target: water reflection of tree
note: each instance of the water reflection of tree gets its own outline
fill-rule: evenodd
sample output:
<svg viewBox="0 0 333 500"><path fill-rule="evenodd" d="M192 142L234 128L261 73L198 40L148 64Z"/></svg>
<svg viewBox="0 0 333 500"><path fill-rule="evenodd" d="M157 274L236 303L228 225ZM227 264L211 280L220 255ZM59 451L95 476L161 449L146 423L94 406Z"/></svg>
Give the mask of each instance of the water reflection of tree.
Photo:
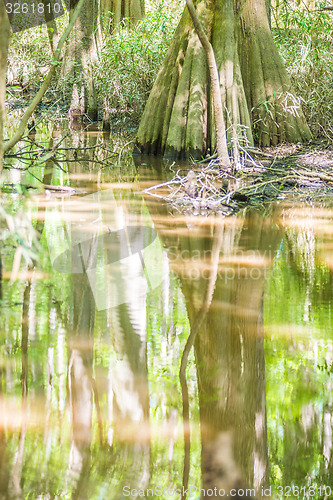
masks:
<svg viewBox="0 0 333 500"><path fill-rule="evenodd" d="M24 290L23 303L23 318L22 327L21 350L21 377L22 395L21 414L22 422L20 428L17 452L14 461L10 480L12 492L10 496L14 496L14 498L23 498L22 483L22 475L24 454L25 440L27 430L28 416L28 403L27 399L28 395L28 349L29 331L28 318L31 289L31 281L28 281Z"/></svg>
<svg viewBox="0 0 333 500"><path fill-rule="evenodd" d="M10 474L9 471L9 463L5 463L5 457L8 457L8 451L5 446L5 434L0 431L0 447L3 446L1 456L4 461L3 466L0 467L3 476L0 480L0 488L4 488L8 495L3 498L23 498L23 492L22 485L24 477L24 464L25 446L29 417L28 390L29 392L29 372L32 372L35 380L39 380L43 378L42 365L34 360L29 361L29 347L32 348L38 345L39 340L36 328L36 303L35 284L33 281L33 275L35 268L35 262L31 262L26 268L27 277L23 292L22 315L21 356L21 377L20 375L22 397L21 402L21 423L19 432L18 445ZM50 159L46 165L43 177L43 182L48 183L52 169L53 163ZM44 220L38 220L36 227L37 231L42 235L44 227ZM44 394L41 386L37 386L33 392L43 400ZM53 139L51 139L49 145L51 148L53 143ZM5 470L9 476L5 478ZM51 304L47 304L48 309Z"/></svg>
<svg viewBox="0 0 333 500"><path fill-rule="evenodd" d="M116 266L106 267L104 273L106 281L106 295L111 304L119 304L107 310L107 322L109 326L111 345L110 363L108 377L109 391L109 418L110 422L109 443L117 448L117 466L121 465L122 472L120 477L117 469L115 473L118 480L114 483L113 492L114 498L123 497L122 490L124 486L133 485L138 489L147 488L150 478L150 444L148 375L147 361L146 284L143 267L125 258L124 262L119 261ZM139 228L135 238L141 239L143 235L140 229L144 224L145 218L142 212L143 206L141 202L135 209L131 204L132 198L125 200L125 194L121 204L113 201L112 213L104 213L102 216L104 224L109 225L109 221L114 218L113 223L117 227L122 228L132 224ZM118 252L120 257L128 254L128 242L126 238L120 238ZM105 244L105 257L107 262L107 253L110 249Z"/></svg>
<svg viewBox="0 0 333 500"><path fill-rule="evenodd" d="M86 274L64 275L54 274L50 263L46 263L49 275L38 281L38 267L29 270L26 283L19 283L18 288L24 306L15 311L15 323L5 308L2 318L5 329L1 338L10 349L11 358L15 349L19 350L22 362L4 363L0 389L8 395L18 397L22 405L23 425L12 433L2 432L2 425L8 415L5 403L5 419L0 421L0 497L8 498L15 495L19 498L31 493L55 495L60 491L80 499L91 498L95 491L96 485L108 478L118 489L126 477L126 484L141 484L143 488L149 483L150 449L148 421L149 405L148 390L145 287L137 293L144 280L142 266L135 277L130 271L124 278L127 286L127 298L125 303L107 312L95 312L95 301ZM60 228L51 220L44 224L44 197L38 197L35 204L41 207L34 211L37 220L36 229L40 232L43 246L50 232L55 235ZM43 184L57 184L63 171L49 159L43 171ZM67 372L67 401L71 419L71 451L68 458L67 425L64 390ZM95 162L75 163L75 173L79 176L92 172ZM97 254L97 234L91 233L90 257L93 262ZM135 223L144 224L143 204L140 199L138 212L134 214ZM107 445L102 421L108 408L108 418L110 440ZM17 294L9 292L5 281L4 298L17 303ZM109 374L106 381L98 377L98 368L108 366ZM59 215L66 210L66 201L73 202L65 197L59 201ZM65 220L69 238L75 233L75 225ZM95 349L94 335L104 342ZM12 393L14 385L22 388L22 394ZM57 208L53 197L52 218ZM97 139L93 138L86 144L94 146ZM22 323L22 346L18 340L21 336L20 323ZM111 498L115 498L113 489L107 494ZM67 338L67 350L63 343L64 334ZM119 211L130 217L126 208ZM94 266L85 260L84 267ZM54 438L59 429L59 440ZM84 211L91 209L88 203ZM102 204L101 213L106 204Z"/></svg>
<svg viewBox="0 0 333 500"><path fill-rule="evenodd" d="M265 365L263 342L263 321L262 310L266 263L260 260L267 250L273 251L275 231L269 231L261 217L251 216L244 221L244 225L238 232L238 248L243 249L240 260L244 259L245 266L237 267L234 279L227 281L229 265L221 269L216 285L212 306L195 343L195 351L197 366L202 434L203 481L206 488L214 486L214 480L228 487L228 477L213 477L218 470L217 464L213 464L211 454L215 455L218 463L219 450L214 450L214 441L221 431L231 431L234 460L240 470L240 476L235 475L232 487L236 488L243 483L240 478L244 478L246 484L255 487L259 496L261 487L266 485L268 480L268 464L266 418ZM255 251L258 259L248 263L246 252ZM190 319L194 312L191 306L194 302L194 296L187 301ZM223 455L220 459L220 467L227 467L227 462ZM225 241L229 240L230 231L227 227L224 233ZM185 297L191 293L184 288Z"/></svg>
<svg viewBox="0 0 333 500"><path fill-rule="evenodd" d="M75 476L75 487L74 498L88 498L93 486L89 473L93 465L91 453L93 400L96 407L99 433L104 445L105 438L102 427L102 411L99 407L99 402L105 395L107 398L108 428L107 442L110 464L127 463L126 467L122 467L121 478L117 477L119 473L114 469L114 488L113 495L121 495L123 486L134 484L146 487L149 482L150 446L148 422L149 407L147 360L146 317L145 310L146 290L142 267L135 269L128 262L113 269L110 277L107 266L107 238L103 238L99 233L100 226L91 224L89 233L90 239L74 245L77 256L72 252L72 260L82 254L82 269L88 273L72 274L72 320L73 326L68 338L69 352L68 382L72 420L72 444L69 468L70 474ZM95 306L102 307L96 289L93 285L97 267L97 262L102 263L104 258L105 262L102 279L105 292L102 303L106 306L120 304L107 310L98 312L99 321L104 318L104 339L109 329L111 345L107 380L97 376L95 381L93 377L95 314ZM121 226L126 223L128 217L134 217L137 224L142 223L140 213L128 214L126 203L119 208L111 194L109 199L101 196L100 202L94 197L90 200L92 209L99 213L103 224L107 227L116 221ZM80 229L73 223L71 239L73 244L80 241ZM119 256L127 255L126 248L119 248ZM120 238L120 246L126 243L126 238ZM85 198L86 204L89 208L89 198ZM111 452L113 448L117 450L116 455ZM75 269L79 267L75 261Z"/></svg>
<svg viewBox="0 0 333 500"><path fill-rule="evenodd" d="M7 441L5 432L3 428L0 428L0 499L3 500L9 498L9 489L10 467L10 458L11 458L7 449ZM1 394L1 384L0 386L0 396Z"/></svg>
<svg viewBox="0 0 333 500"><path fill-rule="evenodd" d="M121 466L122 471L114 485L113 490L114 498L122 497L123 486L134 485L138 489L148 487L150 476L150 436L148 420L149 416L149 404L145 312L145 308L137 308L135 302L120 305L110 310L110 327L111 339L114 352L110 360L109 384L112 395L112 418L113 432L112 443L117 447L117 467ZM118 469L115 477L119 475Z"/></svg>
<svg viewBox="0 0 333 500"><path fill-rule="evenodd" d="M75 491L72 498L82 499L89 498L89 491L90 449L92 434L93 386L93 360L95 305L89 282L85 274L73 274L73 329L68 334L69 355L68 360L68 384L72 422L72 441L69 468L76 481ZM92 259L96 258L96 252Z"/></svg>
<svg viewBox="0 0 333 500"><path fill-rule="evenodd" d="M263 341L263 294L265 279L265 272L279 239L278 231L258 215L247 215L243 222L239 219L218 219L206 222L200 231L179 223L175 236L170 232L161 231L161 237L168 251L174 270L179 276L187 307L191 329L198 319L212 270L211 260L213 235L219 232L222 236L219 264L213 299L195 339L195 353L198 381L202 446L202 472L204 489L217 487L227 489L248 485L256 488L259 498L261 487L268 483L268 467L265 382L265 365ZM197 279L190 279L194 269L198 270ZM156 229L159 230L160 216L156 220Z"/></svg>

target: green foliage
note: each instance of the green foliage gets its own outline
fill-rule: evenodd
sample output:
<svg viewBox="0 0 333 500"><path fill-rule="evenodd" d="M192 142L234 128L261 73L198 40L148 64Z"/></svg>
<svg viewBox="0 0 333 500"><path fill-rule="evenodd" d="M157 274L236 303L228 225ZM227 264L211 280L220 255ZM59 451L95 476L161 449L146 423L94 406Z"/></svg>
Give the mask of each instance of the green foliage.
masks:
<svg viewBox="0 0 333 500"><path fill-rule="evenodd" d="M112 112L129 115L134 120L138 120L141 114L156 76L166 52L169 46L183 6L179 0L168 3L149 4L146 18L139 22L134 27L124 20L121 26L112 33L106 34L102 49L92 70L94 74L96 88L98 97L99 109L103 108L104 101L107 100ZM52 62L52 55L45 25L12 35L9 56L7 81L8 97L18 97L29 92L35 93L39 88ZM58 100L60 96L69 103L72 95L72 87L75 82L72 75L68 76L60 74L60 67L57 78L52 81L48 93L52 95ZM57 20L58 30L61 35L68 18L65 16ZM110 14L107 14L103 25L108 26ZM76 63L69 61L68 66ZM81 80L75 83L81 84Z"/></svg>
<svg viewBox="0 0 333 500"><path fill-rule="evenodd" d="M14 86L20 84L23 86L31 86L33 90L38 90L44 75L47 71L49 62L51 58L51 52L47 34L46 28L42 27L37 28L13 34L10 42L8 63L7 76L7 80L9 84ZM12 90L17 90L17 87L12 87Z"/></svg>
<svg viewBox="0 0 333 500"><path fill-rule="evenodd" d="M327 4L322 2L317 2L311 9L305 4L300 4L296 1L283 2L273 10L273 31L275 39L286 67L291 77L297 95L301 97L303 110L314 137L325 135L333 136L332 121L333 83L332 79L333 69L332 55L333 45L332 37L333 21L333 12L320 10Z"/></svg>
<svg viewBox="0 0 333 500"><path fill-rule="evenodd" d="M31 29L12 34L10 40L7 73L7 93L6 98L9 103L11 109L21 109L23 106L23 99L29 101L39 90L52 64L56 64L52 60L53 57L48 36L46 24ZM61 65L57 63L56 76L51 83L42 102L56 103L63 99L70 92L63 92L59 96L59 90L63 91L63 86L59 84L59 78ZM62 16L56 20L59 35L61 35L68 22L68 16Z"/></svg>
<svg viewBox="0 0 333 500"><path fill-rule="evenodd" d="M96 80L96 87L100 98L103 96L107 97L112 110L130 114L132 119L139 119L150 92L151 88L166 52L170 44L177 21L177 13L168 13L162 4L155 11L148 13L146 18L138 23L133 30L124 23L119 30L110 35L106 38L100 59L94 69Z"/></svg>
<svg viewBox="0 0 333 500"><path fill-rule="evenodd" d="M5 208L0 205L0 242L1 246L8 245L20 250L27 263L31 264L37 258L38 250L38 239L37 234L30 221L23 213L10 214L10 207Z"/></svg>

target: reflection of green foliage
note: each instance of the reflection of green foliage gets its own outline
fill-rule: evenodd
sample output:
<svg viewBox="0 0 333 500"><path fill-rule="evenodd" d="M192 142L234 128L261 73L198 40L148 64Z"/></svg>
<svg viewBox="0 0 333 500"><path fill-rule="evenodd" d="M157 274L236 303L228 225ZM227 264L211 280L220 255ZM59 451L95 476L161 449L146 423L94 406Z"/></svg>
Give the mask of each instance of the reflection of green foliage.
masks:
<svg viewBox="0 0 333 500"><path fill-rule="evenodd" d="M294 483L301 487L310 484L332 484L332 478L323 458L324 412L330 413L332 373L331 353L332 345L332 276L323 265L318 264L298 248L292 261L286 237L279 249L267 287L264 301L266 329L265 352L267 391L267 420L271 484L275 487ZM12 399L19 414L21 406L22 384L21 380L22 364L22 324L29 327L28 355L28 388L30 411L37 411L36 428L28 427L25 438L22 471L23 496L30 499L39 496L65 499L75 497L76 479L70 469L71 426L68 387L69 350L73 323L73 289L70 275L55 272L48 254L48 242L58 245L57 232L67 227L41 221L31 224L41 232L39 252L34 271L43 273L41 279L33 279L31 285L22 280L11 285L3 281L3 296L6 307L2 307L0 319L0 343L1 395L6 403ZM108 498L117 500L122 497L122 486L128 484L137 485L146 467L150 474L150 487L180 487L183 467L183 441L181 392L178 375L181 357L190 329L185 303L178 278L165 267L163 284L148 295L146 304L147 326L147 356L150 408L151 447L120 439L111 410L109 381L117 354L111 340L110 321L113 311L96 311L92 369L99 391L99 404L102 420L104 443L100 445L96 403L93 412L92 440L82 479L89 499ZM192 431L190 485L200 486L200 453L199 410L195 360L192 351L187 370ZM131 204L131 210L146 219L149 213L140 196L130 191L120 190L114 194L117 201ZM6 430L6 442L11 468L17 451L19 428ZM4 268L10 269L14 249L7 246L2 256ZM52 182L58 184L69 182L67 175L54 170ZM13 215L23 207L22 199L13 198L11 210ZM169 423L174 418L172 429L174 442L168 436ZM29 317L22 318L24 296Z"/></svg>
<svg viewBox="0 0 333 500"><path fill-rule="evenodd" d="M154 442L152 453L157 455L154 461L156 471L153 478L152 484L161 485L166 488L181 485L183 452L182 435L181 415L182 417L181 389L178 375L182 353L190 331L188 319L183 296L179 287L178 280L172 273L170 277L169 296L163 300L161 294L150 294L147 305L148 323L148 344L149 378L151 400L150 404L152 420L161 427L166 419L170 419L170 412L176 412L177 418L177 430L178 438L175 444L175 454L174 461L169 466L167 458L162 452L163 444ZM200 453L198 428L199 416L199 410L194 357L192 352L189 359L187 370L187 378L189 389L191 420L194 426L194 431L192 435L191 476L190 485L200 485ZM168 303L168 310L164 311L164 305Z"/></svg>
<svg viewBox="0 0 333 500"><path fill-rule="evenodd" d="M31 264L32 260L36 260L39 246L38 243L38 237L28 217L22 214L18 213L15 214L15 207L13 214L13 209L7 202L7 209L0 205L0 241L14 248L20 247L23 256L28 263Z"/></svg>
<svg viewBox="0 0 333 500"><path fill-rule="evenodd" d="M169 46L176 24L178 16L181 10L173 5L169 12L165 3L161 3L154 11L147 13L146 18L136 24L135 30L128 28L125 24L110 36L106 38L100 59L94 71L96 78L97 88L101 96L109 96L111 107L120 111L130 113L133 117L138 118L142 112L153 83L160 68L162 61ZM173 13L178 10L177 15Z"/></svg>
<svg viewBox="0 0 333 500"><path fill-rule="evenodd" d="M67 344L73 325L73 292L70 274L55 273L48 252L48 245L50 241L56 245L59 226L48 221L39 226L41 234L38 258L33 273L43 273L43 279L37 280L33 278L31 284L19 281L10 286L7 280L3 284L3 293L6 304L0 318L0 367L6 367L8 378L3 377L1 383L2 395L6 401L13 397L19 409L21 404L22 386L21 378L22 364L22 324L28 325L28 393L31 412L36 412L36 428L29 427L25 436L22 470L22 485L24 498L46 497L49 493L55 499L68 499L74 496L77 478L70 469L71 426L68 387L69 348ZM149 487L161 486L165 488L181 487L183 462L183 431L181 423L182 408L178 375L181 354L189 334L189 325L183 296L177 279L171 274L169 287L168 312L164 312L161 288L148 294L147 303L148 328L147 341L150 401L150 421L153 437L150 449L141 448L136 443L119 441L115 428L112 445L100 445L96 408L93 415L92 441L85 466L84 487L89 499L108 498L117 500L122 497L122 485L130 484L135 487L147 464L150 468L151 480ZM105 441L114 424L109 415L109 395L106 388L111 366L117 356L110 341L109 311L98 311L95 319L93 373L100 389L99 402ZM188 366L188 375L193 426L191 474L190 484L200 486L200 438L198 422L199 416L194 357L192 353ZM132 209L146 219L149 213L138 194L121 192L114 194L117 200L131 202ZM159 438L173 410L175 412L173 454L169 463L170 441L167 433ZM10 457L16 453L19 428L7 432L7 446ZM4 267L8 268L13 252L3 256ZM24 297L30 318L22 318Z"/></svg>
<svg viewBox="0 0 333 500"><path fill-rule="evenodd" d="M332 478L326 468L323 455L324 411L331 406L331 394L326 388L332 384L331 362L332 342L331 304L332 296L327 287L331 281L329 270L321 265L299 271L300 264L298 253L295 260L290 260L290 250L285 240L275 260L271 276L267 284L264 315L266 324L265 329L266 334L265 349L267 392L267 411L271 480L273 487L295 484L300 487L317 484L332 486Z"/></svg>

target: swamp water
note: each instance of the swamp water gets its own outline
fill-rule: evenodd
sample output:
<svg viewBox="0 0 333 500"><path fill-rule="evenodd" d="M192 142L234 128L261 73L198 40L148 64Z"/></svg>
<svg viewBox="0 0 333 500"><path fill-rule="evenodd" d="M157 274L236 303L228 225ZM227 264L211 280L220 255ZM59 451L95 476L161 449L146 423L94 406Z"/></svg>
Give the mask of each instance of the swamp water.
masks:
<svg viewBox="0 0 333 500"><path fill-rule="evenodd" d="M4 174L9 193L2 195L2 207L18 218L6 220L12 230L1 243L2 274L0 304L0 499L58 499L185 498L183 486L190 500L215 496L239 498L304 498L327 499L333 497L332 392L333 354L332 346L333 248L332 210L326 207L278 203L268 216L251 211L238 216L186 215L170 210L164 202L142 191L170 175L146 157L136 167L132 160L124 161L112 155L107 169L94 149L101 136L76 132L63 145L77 147L79 157L73 158L73 150L65 150L61 164L50 161L27 169L23 162ZM75 191L30 190L27 198L18 193L23 184L40 187L39 178L47 185L73 186ZM187 391L178 374L184 350L190 352L186 369ZM32 227L39 236L30 249ZM183 413L189 411L189 423L185 422L185 449ZM105 159L113 146L106 142Z"/></svg>

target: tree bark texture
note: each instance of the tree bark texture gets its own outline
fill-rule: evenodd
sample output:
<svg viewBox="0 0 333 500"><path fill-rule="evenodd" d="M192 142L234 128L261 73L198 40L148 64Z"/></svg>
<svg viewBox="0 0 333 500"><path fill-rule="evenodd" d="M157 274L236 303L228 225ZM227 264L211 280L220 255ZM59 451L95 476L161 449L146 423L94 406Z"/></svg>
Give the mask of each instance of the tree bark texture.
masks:
<svg viewBox="0 0 333 500"><path fill-rule="evenodd" d="M70 37L67 46L62 71L64 75L73 74L75 78L83 72L88 72L90 66L92 61L97 59L97 41L96 37L97 31L97 21L99 13L98 4L100 3L96 0L85 0L79 16L76 20ZM69 18L71 20L77 1L71 0Z"/></svg>
<svg viewBox="0 0 333 500"><path fill-rule="evenodd" d="M93 63L98 60L98 51L101 44L101 38L100 13L101 9L99 0L85 0L82 10L74 25L67 47L62 68L62 76L66 78L72 78L73 81L84 86L87 99L87 105L84 110L92 121L96 121L97 110L96 95L91 68ZM76 2L71 0L69 20L71 18Z"/></svg>
<svg viewBox="0 0 333 500"><path fill-rule="evenodd" d="M235 142L247 145L257 144L263 147L284 142L299 142L308 140L312 137L302 112L299 99L294 95L290 80L273 41L268 21L265 0L196 0L195 5L197 14L213 47L219 73L221 98L230 149ZM183 14L166 57L150 94L140 125L137 138L137 146L141 152L179 158L193 156L197 158L206 153L213 153L216 148L216 136L208 67L206 55L193 26L190 16L186 9Z"/></svg>
<svg viewBox="0 0 333 500"><path fill-rule="evenodd" d="M62 77L67 79L71 77L73 84L78 83L84 85L88 106L84 111L93 122L97 120L97 99L91 67L98 59L99 50L102 44L104 27L103 16L108 13L112 13L112 30L125 18L134 21L140 20L144 15L144 0L86 0L79 17L76 21L72 33L71 38L68 42L62 70ZM77 0L70 0L70 19L74 10Z"/></svg>
<svg viewBox="0 0 333 500"><path fill-rule="evenodd" d="M42 0L44 5L44 15L46 23L49 41L53 55L55 51L60 38L59 33L57 28L57 24L53 16L53 13L49 11L48 4L50 3L49 0Z"/></svg>
<svg viewBox="0 0 333 500"><path fill-rule="evenodd" d="M111 4L111 11L113 14L112 29L116 28L124 18L128 19L131 22L136 22L144 17L145 13L145 5L144 0L105 0L105 3Z"/></svg>

